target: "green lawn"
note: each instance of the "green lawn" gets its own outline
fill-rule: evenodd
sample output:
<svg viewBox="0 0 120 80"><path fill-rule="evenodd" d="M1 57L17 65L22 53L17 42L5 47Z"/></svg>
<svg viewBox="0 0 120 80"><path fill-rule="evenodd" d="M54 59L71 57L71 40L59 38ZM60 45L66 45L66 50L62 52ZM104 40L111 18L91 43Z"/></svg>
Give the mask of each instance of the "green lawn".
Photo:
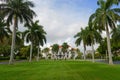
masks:
<svg viewBox="0 0 120 80"><path fill-rule="evenodd" d="M42 61L38 62L30 62L32 63L27 62L19 63L12 65L0 65L0 80L120 80L120 65L111 65L96 63L89 62L77 61Z"/></svg>

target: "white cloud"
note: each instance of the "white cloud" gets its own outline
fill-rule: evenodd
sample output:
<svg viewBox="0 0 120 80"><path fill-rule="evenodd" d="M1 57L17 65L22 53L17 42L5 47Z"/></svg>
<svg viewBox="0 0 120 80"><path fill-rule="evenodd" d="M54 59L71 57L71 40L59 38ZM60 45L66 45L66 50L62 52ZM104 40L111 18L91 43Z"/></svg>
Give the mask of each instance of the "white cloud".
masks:
<svg viewBox="0 0 120 80"><path fill-rule="evenodd" d="M30 0L34 2L36 6L35 7L34 9L38 16L34 19L36 20L40 20L40 24L44 26L44 28L47 33L47 37L48 43L44 46L53 45L51 44L57 43L62 44L64 42L68 42L70 45L75 47L75 43L74 45L75 39L73 38L75 34L79 31L81 27L85 27L87 24L88 19L92 10L88 8L81 8L77 9L80 11L76 11L78 10L74 8L74 5L76 5L75 3L73 6L73 1L76 1L77 3L78 0L65 0L63 1L67 1L67 2L66 2L60 6L55 6L55 2L58 0ZM79 0L80 1L85 1L83 0ZM82 45L81 48L82 50ZM68 1L69 3L67 3ZM81 3L82 5L82 2Z"/></svg>
<svg viewBox="0 0 120 80"><path fill-rule="evenodd" d="M75 39L73 37L79 30L80 32L80 28L83 27L87 26L87 22L89 17L92 12L93 12L91 8L87 7L81 7L81 6L85 0L30 0L33 1L35 4L35 8L33 8L35 12L36 12L38 16L34 19L37 20L39 20L41 25L43 25L45 30L47 33L47 39L48 41L46 45L45 46L45 47L49 47L51 45L55 43L57 43L61 45L64 42L66 42L72 46L75 47L75 43L74 45ZM24 29L23 25L19 25L19 29L23 31L25 28ZM80 48L83 52L83 44L82 46L81 44ZM79 6L76 7L77 3L80 3ZM90 49L90 47L87 48ZM1 4L1 0L0 2ZM58 3L59 2L61 3Z"/></svg>

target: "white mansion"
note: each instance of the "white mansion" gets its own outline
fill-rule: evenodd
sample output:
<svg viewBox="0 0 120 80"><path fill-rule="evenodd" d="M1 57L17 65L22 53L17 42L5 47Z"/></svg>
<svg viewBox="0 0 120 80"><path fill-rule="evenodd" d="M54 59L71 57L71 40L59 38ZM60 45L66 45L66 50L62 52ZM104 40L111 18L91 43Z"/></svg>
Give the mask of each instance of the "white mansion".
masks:
<svg viewBox="0 0 120 80"><path fill-rule="evenodd" d="M52 59L56 59L54 60L62 59L66 59L64 60L69 59L74 59L75 60L76 59L78 55L77 50L78 49L69 47L66 52L63 52L62 50L62 46L59 46L59 49L57 53L52 51L52 47L49 48L49 52L44 53L43 51L42 53L42 57L46 58L44 59L49 59L47 58Z"/></svg>

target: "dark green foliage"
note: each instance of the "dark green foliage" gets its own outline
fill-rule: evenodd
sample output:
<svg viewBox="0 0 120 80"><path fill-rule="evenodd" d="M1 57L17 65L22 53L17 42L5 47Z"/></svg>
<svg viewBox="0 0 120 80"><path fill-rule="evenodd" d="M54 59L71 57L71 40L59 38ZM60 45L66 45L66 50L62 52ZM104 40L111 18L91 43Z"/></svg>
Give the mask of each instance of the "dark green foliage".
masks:
<svg viewBox="0 0 120 80"><path fill-rule="evenodd" d="M15 58L20 59L28 59L30 54L30 47L28 46L24 46L20 48L19 52L16 56ZM34 46L33 51L32 57L35 58L36 55L37 57L37 48L35 47Z"/></svg>
<svg viewBox="0 0 120 80"><path fill-rule="evenodd" d="M25 46L21 48L20 49L20 50L18 54L16 55L19 56L19 58L28 58L29 56L30 51L30 47Z"/></svg>
<svg viewBox="0 0 120 80"><path fill-rule="evenodd" d="M0 61L9 60L10 57L8 56L6 57L0 56Z"/></svg>
<svg viewBox="0 0 120 80"><path fill-rule="evenodd" d="M111 33L112 37L111 35L112 40L111 38L112 48L111 46L112 50L112 51L115 56L119 56L119 54L120 50L119 52L120 46L120 25L118 25L117 28L113 29Z"/></svg>
<svg viewBox="0 0 120 80"><path fill-rule="evenodd" d="M7 21L8 24L12 24L12 20L16 17L15 16L17 17L17 22L19 19L22 24L24 22L22 21L29 22L32 20L34 14L35 15L36 15L34 11L30 9L32 8L30 7L34 7L34 4L32 2L23 0L12 0L8 1L5 5L4 4L2 8L4 9L1 9L5 11L2 13L6 16L8 16Z"/></svg>
<svg viewBox="0 0 120 80"><path fill-rule="evenodd" d="M75 43L77 46L81 44L82 40L83 41L84 47L86 51L86 46L85 48L86 44L86 33L85 29L81 28L81 31L77 33L74 37L75 38L77 38L75 42Z"/></svg>
<svg viewBox="0 0 120 80"><path fill-rule="evenodd" d="M101 59L102 55L99 53L95 53L95 59Z"/></svg>
<svg viewBox="0 0 120 80"><path fill-rule="evenodd" d="M115 24L116 23L118 23L116 22L120 20L120 13L119 15L120 11L120 8L112 8L112 7L114 3L113 4L112 0L106 0L108 1L104 0L98 0L99 7L94 14L91 15L89 19L89 25L93 25L94 27L100 31L105 30L105 27L109 25L110 28L113 29L116 27Z"/></svg>
<svg viewBox="0 0 120 80"><path fill-rule="evenodd" d="M9 38L9 32L10 32L8 27L7 26L7 25L4 20L1 19L1 14L0 16L0 43L3 43L5 37L8 38Z"/></svg>
<svg viewBox="0 0 120 80"><path fill-rule="evenodd" d="M57 44L53 44L52 47L52 51L56 53L58 53L59 49L59 45Z"/></svg>
<svg viewBox="0 0 120 80"><path fill-rule="evenodd" d="M67 52L67 50L69 47L70 46L66 43L63 43L62 46L62 51L63 53Z"/></svg>
<svg viewBox="0 0 120 80"><path fill-rule="evenodd" d="M113 59L115 61L120 61L120 56L114 56Z"/></svg>
<svg viewBox="0 0 120 80"><path fill-rule="evenodd" d="M42 26L38 24L40 22L38 21L34 21L36 22L26 23L25 26L28 27L28 31L27 29L24 33L24 38L26 38L26 42L32 42L32 44L36 46L40 45L43 46L44 44L45 42L46 44L46 32L44 31L43 26Z"/></svg>
<svg viewBox="0 0 120 80"><path fill-rule="evenodd" d="M102 54L106 54L107 48L107 39L105 37L100 43L99 47L97 49L98 52Z"/></svg>
<svg viewBox="0 0 120 80"><path fill-rule="evenodd" d="M96 43L101 43L99 42L103 39L102 38L100 34L93 26L89 26L85 28L86 32L86 39L87 45L91 45L90 46L93 44L94 45Z"/></svg>
<svg viewBox="0 0 120 80"><path fill-rule="evenodd" d="M112 45L111 43L111 46L112 52L114 56L119 56L119 52L118 52L120 48L120 41L116 40L113 38L111 40ZM100 43L99 47L97 49L98 52L102 54L106 54L107 50L107 39L105 37Z"/></svg>
<svg viewBox="0 0 120 80"><path fill-rule="evenodd" d="M49 50L51 50L47 47L43 49L44 54L45 53L49 53Z"/></svg>
<svg viewBox="0 0 120 80"><path fill-rule="evenodd" d="M86 56L87 59L92 59L92 53L88 53Z"/></svg>
<svg viewBox="0 0 120 80"><path fill-rule="evenodd" d="M113 42L118 43L120 42L120 25L118 25L117 28L113 29L111 33L112 34L111 38L112 36L112 42L115 43Z"/></svg>
<svg viewBox="0 0 120 80"><path fill-rule="evenodd" d="M81 59L82 58L82 54L84 54L80 51L81 50L77 48L77 53L78 55L76 59Z"/></svg>
<svg viewBox="0 0 120 80"><path fill-rule="evenodd" d="M9 57L10 53L10 51L11 47L8 45L4 45L0 46L0 55L2 55L4 57Z"/></svg>

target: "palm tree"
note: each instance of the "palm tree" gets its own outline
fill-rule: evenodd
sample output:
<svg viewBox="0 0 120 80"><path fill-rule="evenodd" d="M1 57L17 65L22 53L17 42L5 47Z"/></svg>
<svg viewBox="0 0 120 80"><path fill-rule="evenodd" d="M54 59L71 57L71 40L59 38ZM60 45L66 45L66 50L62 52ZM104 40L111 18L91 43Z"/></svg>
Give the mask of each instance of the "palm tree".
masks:
<svg viewBox="0 0 120 80"><path fill-rule="evenodd" d="M39 20L38 22L37 20L33 26L35 27L36 25L36 31L37 29L36 34L36 43L35 44L38 48L37 61L39 61L39 57L40 49L39 47L41 46L45 46L44 45L46 42L46 33L43 28L43 26L38 24Z"/></svg>
<svg viewBox="0 0 120 80"><path fill-rule="evenodd" d="M94 44L97 43L101 43L99 42L103 39L102 38L99 32L92 27L89 26L85 28L86 32L87 32L86 36L87 40L87 45L93 46L92 47L92 61L95 62L94 57L94 52L95 54L94 49Z"/></svg>
<svg viewBox="0 0 120 80"><path fill-rule="evenodd" d="M53 59L56 59L57 58L57 54L59 50L59 44L54 44L50 47L52 47L52 55Z"/></svg>
<svg viewBox="0 0 120 80"><path fill-rule="evenodd" d="M28 27L28 31L27 29L24 33L25 39L26 37L26 42L31 42L30 55L30 60L29 58L30 63L32 59L32 51L34 44L36 46L37 44L39 50L39 45L43 46L44 44L45 42L46 44L46 36L45 38L46 33L43 28L44 27L38 24L39 21L34 21L36 22L32 22L31 24L29 24L28 23L24 25ZM38 51L38 55L39 57L39 53Z"/></svg>
<svg viewBox="0 0 120 80"><path fill-rule="evenodd" d="M14 26L13 27L12 39L11 52L9 63L10 64L14 63L13 62L13 58L14 54L13 54L15 46L16 31L18 27L18 22L19 20L22 24L24 22L22 21L29 22L32 20L33 16L34 14L35 16L35 13L32 9L31 11L31 7L34 7L34 5L31 1L23 0L8 0L4 6L6 6L1 8L4 8L4 12L3 12L6 17L7 15L7 24L10 24L8 25L13 24ZM14 21L14 24L13 23Z"/></svg>
<svg viewBox="0 0 120 80"><path fill-rule="evenodd" d="M53 55L54 53L57 54L59 50L59 45L58 44L54 44L52 45L52 49Z"/></svg>
<svg viewBox="0 0 120 80"><path fill-rule="evenodd" d="M75 38L77 38L75 42L75 43L77 46L81 44L83 41L84 51L83 55L84 57L84 61L86 58L85 54L86 48L86 31L82 28L81 27L81 31L77 33L74 37Z"/></svg>
<svg viewBox="0 0 120 80"><path fill-rule="evenodd" d="M62 46L62 51L63 53L67 52L67 50L69 47L70 46L66 43L63 43Z"/></svg>
<svg viewBox="0 0 120 80"><path fill-rule="evenodd" d="M64 42L62 45L62 51L64 60L65 59L67 59L68 51L68 50L70 46L69 47L68 43Z"/></svg>
<svg viewBox="0 0 120 80"><path fill-rule="evenodd" d="M98 0L98 3L99 7L96 11L96 12L91 15L89 19L89 24L90 26L92 22L92 26L96 27L95 28L100 30L101 31L105 30L106 32L107 40L107 44L109 56L109 64L113 64L112 55L111 50L110 35L109 30L109 26L112 30L113 29L117 26L114 25L116 24L119 19L120 21L120 13L119 15L120 11L120 8L111 8L114 3L112 2L114 1L110 2L110 0Z"/></svg>

